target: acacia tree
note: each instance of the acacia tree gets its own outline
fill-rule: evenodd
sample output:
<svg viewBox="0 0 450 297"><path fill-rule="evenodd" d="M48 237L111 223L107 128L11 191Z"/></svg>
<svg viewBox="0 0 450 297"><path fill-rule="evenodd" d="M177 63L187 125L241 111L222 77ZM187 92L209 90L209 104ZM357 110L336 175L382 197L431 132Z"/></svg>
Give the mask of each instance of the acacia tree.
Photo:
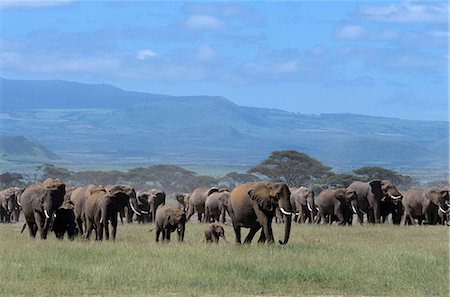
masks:
<svg viewBox="0 0 450 297"><path fill-rule="evenodd" d="M255 167L251 168L247 173L256 173L267 177L273 181L283 181L292 187L296 187L304 185L308 185L314 180L330 174L331 167L325 166L319 161L306 155L306 154L291 150L284 151L275 151L265 160Z"/></svg>
<svg viewBox="0 0 450 297"><path fill-rule="evenodd" d="M358 169L353 170L354 173L363 177L363 179L367 181L372 180L380 179L381 180L389 180L397 186L401 188L407 188L413 185L414 181L411 177L406 175L402 175L392 170L391 170L376 166L366 166Z"/></svg>

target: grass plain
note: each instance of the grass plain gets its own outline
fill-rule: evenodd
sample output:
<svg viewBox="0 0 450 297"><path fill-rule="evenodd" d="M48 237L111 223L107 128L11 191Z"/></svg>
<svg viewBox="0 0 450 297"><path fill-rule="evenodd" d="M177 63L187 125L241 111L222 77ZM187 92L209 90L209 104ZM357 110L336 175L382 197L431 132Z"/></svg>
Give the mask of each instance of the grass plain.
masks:
<svg viewBox="0 0 450 297"><path fill-rule="evenodd" d="M444 226L394 226L390 225L342 227L338 226L293 225L289 243L283 247L278 244L241 246L234 244L234 234L231 226L224 226L229 243L221 242L217 245L208 245L202 242L204 225L196 223L187 223L185 243L178 243L174 233L169 244L156 244L152 225L125 224L119 225L116 242L57 241L52 234L47 241L29 239L26 231L20 235L21 224L0 224L0 296L324 296L449 296L449 228ZM274 224L275 238L283 235L283 225Z"/></svg>

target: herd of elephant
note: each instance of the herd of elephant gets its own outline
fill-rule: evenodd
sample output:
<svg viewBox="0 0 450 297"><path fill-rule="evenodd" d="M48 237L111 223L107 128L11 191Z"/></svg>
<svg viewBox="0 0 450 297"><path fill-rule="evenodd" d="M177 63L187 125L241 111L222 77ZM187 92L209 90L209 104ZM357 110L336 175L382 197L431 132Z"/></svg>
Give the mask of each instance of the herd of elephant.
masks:
<svg viewBox="0 0 450 297"><path fill-rule="evenodd" d="M78 234L83 240L89 240L93 230L97 240L116 238L118 220L126 219L130 223L134 221L155 223L156 231L156 240L170 241L170 234L176 231L180 242L184 240L185 225L196 212L199 222L205 222L205 242L218 242L220 236L226 241L222 224L226 223L227 218L231 219L237 243L241 243L241 228L251 229L243 242L249 244L260 229L259 243L274 243L272 221L284 223L284 238L278 242L285 245L289 240L292 222L303 223L313 223L351 225L355 214L359 224L367 223L376 224L386 222L389 215L393 224L444 224L449 225L450 206L449 197L450 188L413 189L400 193L391 182L386 180L375 180L367 182L355 181L346 188L331 188L323 190L316 197L313 190L306 187L290 188L283 182L266 182L246 183L238 186L231 191L219 188L197 188L191 193L180 193L175 195L178 205L174 206L166 205L166 195L164 191L156 189L142 189L136 192L130 185L113 185L109 186L89 185L75 188L66 186L62 180L49 178L41 183L33 184L25 188L11 187L0 192L0 222L18 222L21 211L26 221L21 231L28 227L29 235L34 238L39 231L41 239L46 239L49 231L54 232L57 238L63 239L66 233L71 240Z"/></svg>

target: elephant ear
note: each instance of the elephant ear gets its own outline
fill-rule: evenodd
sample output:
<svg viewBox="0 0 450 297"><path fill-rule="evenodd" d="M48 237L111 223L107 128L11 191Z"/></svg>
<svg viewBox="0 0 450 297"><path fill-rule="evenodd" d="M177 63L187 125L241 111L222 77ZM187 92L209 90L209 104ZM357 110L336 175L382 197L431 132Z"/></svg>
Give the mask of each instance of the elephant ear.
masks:
<svg viewBox="0 0 450 297"><path fill-rule="evenodd" d="M270 196L274 198L278 201L280 198L281 197L285 197L289 198L291 194L290 190L289 189L285 183L277 182L278 183L273 183L270 187Z"/></svg>
<svg viewBox="0 0 450 297"><path fill-rule="evenodd" d="M375 197L382 197L383 195L383 193L381 189L382 183L382 181L380 180L373 180L369 182L369 184L371 188L371 194L372 192Z"/></svg>
<svg viewBox="0 0 450 297"><path fill-rule="evenodd" d="M346 193L345 189L339 188L337 189L335 189L334 192L335 199L336 199L341 202L345 202L346 198Z"/></svg>
<svg viewBox="0 0 450 297"><path fill-rule="evenodd" d="M260 186L255 189L252 189L248 191L248 195L250 196L252 200L256 201L256 202L260 208L264 210L269 212L274 211L274 203L271 198L268 189L264 187Z"/></svg>

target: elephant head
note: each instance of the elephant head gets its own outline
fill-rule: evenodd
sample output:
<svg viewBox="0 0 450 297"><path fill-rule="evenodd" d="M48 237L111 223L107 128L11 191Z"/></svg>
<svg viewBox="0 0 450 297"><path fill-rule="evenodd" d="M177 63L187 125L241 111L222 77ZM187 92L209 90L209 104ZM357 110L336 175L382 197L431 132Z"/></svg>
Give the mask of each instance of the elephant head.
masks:
<svg viewBox="0 0 450 297"><path fill-rule="evenodd" d="M390 199L396 204L402 199L402 195L401 194L392 183L388 180L374 180L369 183L372 189L373 194L374 193L379 192L379 194L374 196L381 196L381 201L383 201L387 198Z"/></svg>
<svg viewBox="0 0 450 297"><path fill-rule="evenodd" d="M175 195L175 197L178 202L181 206L184 211L187 211L187 209L189 201L190 193L179 193Z"/></svg>
<svg viewBox="0 0 450 297"><path fill-rule="evenodd" d="M141 211L139 207L135 190L131 186L127 185L114 185L106 188L111 195L117 197L118 205L119 209L122 209L127 206L130 206L132 211L137 215L140 216L144 213L144 214L149 212L147 212Z"/></svg>
<svg viewBox="0 0 450 297"><path fill-rule="evenodd" d="M263 183L258 183L247 193L251 198L258 206L262 211L269 214L270 219L274 216L276 207L279 207L282 213L286 216L285 223L285 229L284 240L278 242L281 244L285 244L288 242L290 233L292 216L293 215L292 208L290 200L290 191L285 183L277 182L276 183L262 182Z"/></svg>
<svg viewBox="0 0 450 297"><path fill-rule="evenodd" d="M138 196L138 203L142 203L140 204L147 209L152 216L152 221L156 220L155 219L156 208L160 205L162 205L166 204L166 194L164 191L156 189L150 189L148 190L140 191L140 193Z"/></svg>
<svg viewBox="0 0 450 297"><path fill-rule="evenodd" d="M41 201L42 209L44 213L47 220L51 218L52 214L61 206L64 200L65 192L65 186L64 182L60 179L53 179L49 178L42 182L43 187L47 190L46 195L41 196Z"/></svg>
<svg viewBox="0 0 450 297"><path fill-rule="evenodd" d="M355 201L357 197L357 195L355 191L349 188L340 188L335 190L335 198L341 202L342 204L349 205L353 202L351 201Z"/></svg>
<svg viewBox="0 0 450 297"><path fill-rule="evenodd" d="M225 237L225 232L223 228L220 224L217 224L213 223L211 227L212 229L213 236L214 236L218 239L220 237L222 237L226 243L227 241Z"/></svg>
<svg viewBox="0 0 450 297"><path fill-rule="evenodd" d="M439 189L433 188L431 189L430 189L425 192L425 196L429 201L437 206L442 213L450 213L449 198L449 194L448 190L444 189Z"/></svg>
<svg viewBox="0 0 450 297"><path fill-rule="evenodd" d="M315 209L314 198L314 192L312 189L305 187L302 186L297 190L300 194L300 202L302 205L306 205L309 211L311 212ZM297 208L298 210L300 209L298 208Z"/></svg>

